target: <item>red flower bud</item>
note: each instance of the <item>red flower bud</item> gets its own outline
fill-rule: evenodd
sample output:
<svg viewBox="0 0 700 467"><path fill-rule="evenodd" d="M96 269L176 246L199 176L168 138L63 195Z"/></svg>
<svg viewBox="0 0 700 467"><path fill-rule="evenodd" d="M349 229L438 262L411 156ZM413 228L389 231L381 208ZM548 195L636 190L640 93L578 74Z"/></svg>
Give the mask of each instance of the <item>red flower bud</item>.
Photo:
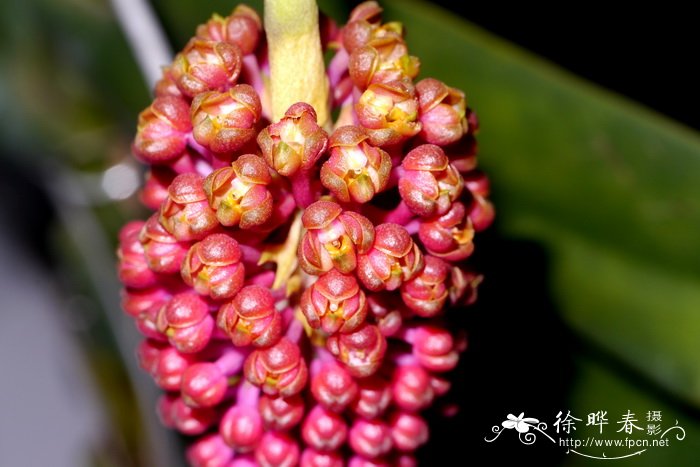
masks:
<svg viewBox="0 0 700 467"><path fill-rule="evenodd" d="M441 312L447 300L449 293L447 281L450 271L450 267L447 263L440 259L429 255L424 256L425 267L418 275L402 284L401 289L401 296L405 304L418 315L424 317L430 317L435 316Z"/></svg>
<svg viewBox="0 0 700 467"><path fill-rule="evenodd" d="M371 143L376 146L392 146L402 143L419 132L422 126L418 120L418 105L413 86L409 80L397 80L384 83L373 83L363 93L355 106L356 113L360 124L366 128Z"/></svg>
<svg viewBox="0 0 700 467"><path fill-rule="evenodd" d="M427 369L436 372L443 372L451 370L457 365L459 359L459 355L451 334L447 330L431 326L424 325L409 331L412 335L410 340L413 345L413 354L421 365Z"/></svg>
<svg viewBox="0 0 700 467"><path fill-rule="evenodd" d="M230 16L222 17L216 14L205 24L198 26L196 33L196 37L200 39L205 40L225 42L236 45L240 48L243 55L251 54L257 47L260 38L262 27L262 23L260 18L256 11L245 5L241 4L236 7Z"/></svg>
<svg viewBox="0 0 700 467"><path fill-rule="evenodd" d="M396 367L392 384L394 403L402 409L411 412L419 411L429 407L433 400L435 395L431 382L431 375L419 365L402 365Z"/></svg>
<svg viewBox="0 0 700 467"><path fill-rule="evenodd" d="M257 140L267 164L281 175L290 177L301 171L309 171L327 147L327 134L317 123L317 116L313 107L308 104L301 102L293 105L285 112L285 116L278 122L270 125L262 130L259 134Z"/></svg>
<svg viewBox="0 0 700 467"><path fill-rule="evenodd" d="M354 84L361 90L365 90L371 83L385 83L398 80L415 78L420 71L420 62L417 57L409 56L407 47L402 37L403 29L400 23L389 23L373 31L373 38L365 45L354 49L350 55L349 62L349 74Z"/></svg>
<svg viewBox="0 0 700 467"><path fill-rule="evenodd" d="M301 397L297 394L287 398L281 397L277 397L273 398L266 395L262 395L259 400L259 410L263 418L266 428L270 430L285 431L289 430L301 422L304 414L304 403Z"/></svg>
<svg viewBox="0 0 700 467"><path fill-rule="evenodd" d="M175 176L174 172L168 168L157 166L152 166L150 170L147 172L144 187L140 194L140 200L146 207L152 210L158 210L163 202L168 198L168 188Z"/></svg>
<svg viewBox="0 0 700 467"><path fill-rule="evenodd" d="M189 99L188 97L184 96L175 83L171 70L171 66L162 67L162 78L156 82L154 89L154 93L156 97L173 96L182 99Z"/></svg>
<svg viewBox="0 0 700 467"><path fill-rule="evenodd" d="M309 274L317 275L328 271L334 267L343 273L349 273L355 269L357 262L357 253L361 254L366 252L372 244L374 237L374 228L371 222L363 216L351 211L344 212L338 204L328 201L317 201L309 206L302 215L302 223L307 230L304 235L298 249L298 259L303 270Z"/></svg>
<svg viewBox="0 0 700 467"><path fill-rule="evenodd" d="M160 309L155 308L142 311L136 318L135 324L137 329L141 334L149 339L160 341L167 341L167 337L158 328L157 323L157 319Z"/></svg>
<svg viewBox="0 0 700 467"><path fill-rule="evenodd" d="M227 377L215 363L207 362L201 362L190 366L182 373L181 388L182 399L189 405L193 407L211 407L220 403L223 399L228 388L228 381Z"/></svg>
<svg viewBox="0 0 700 467"><path fill-rule="evenodd" d="M194 360L191 356L181 354L178 350L172 347L165 347L159 354L150 372L151 375L158 386L167 391L179 391L184 373L193 362L194 364Z"/></svg>
<svg viewBox="0 0 700 467"><path fill-rule="evenodd" d="M241 405L234 405L226 411L219 425L219 430L223 438L227 444L238 452L242 453L251 451L257 447L263 435L264 431L261 416L256 407Z"/></svg>
<svg viewBox="0 0 700 467"><path fill-rule="evenodd" d="M159 215L160 224L179 241L187 241L198 240L213 232L219 226L215 213L210 207L206 199L206 194L203 189L203 177L194 173L187 173L176 176L168 190L168 198L161 207Z"/></svg>
<svg viewBox="0 0 700 467"><path fill-rule="evenodd" d="M307 382L308 372L305 360L301 357L301 353L298 345L283 337L274 345L270 347L253 351L246 360L244 372L247 379L253 384L260 387L265 394L272 395L280 395L286 397L296 394L301 391Z"/></svg>
<svg viewBox="0 0 700 467"><path fill-rule="evenodd" d="M335 130L329 141L330 152L331 156L323 165L321 169L321 181L341 202L349 202L366 203L386 187L392 166L390 157L385 151L369 144L367 134L361 127L353 126L344 126Z"/></svg>
<svg viewBox="0 0 700 467"><path fill-rule="evenodd" d="M312 378L311 385L311 391L315 399L321 404L328 409L340 413L353 402L357 394L358 386L354 379L343 367L334 362L330 362L323 365L318 373Z"/></svg>
<svg viewBox="0 0 700 467"><path fill-rule="evenodd" d="M391 437L395 448L401 451L412 452L428 441L429 433L428 426L426 422L423 418L416 414L397 412L392 415L389 422L391 429Z"/></svg>
<svg viewBox="0 0 700 467"><path fill-rule="evenodd" d="M354 455L348 463L348 467L393 467L395 465L382 458L368 459L362 456Z"/></svg>
<svg viewBox="0 0 700 467"><path fill-rule="evenodd" d="M334 451L340 448L345 441L347 436L347 426L342 416L334 412L326 410L321 406L317 404L309 413L303 423L301 433L304 440L310 446L320 451Z"/></svg>
<svg viewBox="0 0 700 467"><path fill-rule="evenodd" d="M170 69L170 75L180 91L185 95L191 98L201 93L214 90L223 92L235 83L240 73L242 63L241 50L235 45L226 42L206 41L195 38L191 40L180 53L176 56Z"/></svg>
<svg viewBox="0 0 700 467"><path fill-rule="evenodd" d="M350 430L349 437L349 444L354 451L365 458L372 459L379 457L388 453L392 448L392 443L391 430L382 420L372 420L356 419Z"/></svg>
<svg viewBox="0 0 700 467"><path fill-rule="evenodd" d="M468 257L473 252L474 246L472 242L474 234L472 223L466 212L465 206L460 202L455 202L447 212L442 216L424 221L419 226L419 237L428 252L432 255L448 261L459 261Z"/></svg>
<svg viewBox="0 0 700 467"><path fill-rule="evenodd" d="M194 408L187 406L180 397L171 394L161 396L158 402L158 414L162 422L165 426L174 428L186 435L199 435L206 431L218 419L217 412L211 408Z"/></svg>
<svg viewBox="0 0 700 467"><path fill-rule="evenodd" d="M158 278L154 272L150 269L146 260L143 247L139 240L139 234L145 223L140 221L133 221L128 223L120 230L119 237L119 246L117 250L118 264L118 274L120 282L126 286L137 289L141 289L151 287L157 284Z"/></svg>
<svg viewBox="0 0 700 467"><path fill-rule="evenodd" d="M360 288L354 276L343 274L334 269L332 269L323 275L309 288L305 290L301 298L301 309L304 314L309 325L314 328L321 328L324 332L331 334L339 331L344 333L353 331L364 322L367 312L367 307L365 294Z"/></svg>
<svg viewBox="0 0 700 467"><path fill-rule="evenodd" d="M190 292L184 292L174 296L169 303L160 310L157 319L158 329L167 335L169 341L177 350L183 353L195 353L206 347L212 334L215 322L209 313L208 305L197 294Z"/></svg>
<svg viewBox="0 0 700 467"><path fill-rule="evenodd" d="M192 129L189 106L183 99L172 96L165 96L156 98L150 106L139 114L137 133L132 148L134 155L145 163L156 164L172 161L181 155L186 147L188 134Z"/></svg>
<svg viewBox="0 0 700 467"><path fill-rule="evenodd" d="M342 39L344 48L350 53L357 47L367 44L372 37L372 33L379 25L381 21L381 13L382 9L376 1L365 1L354 8L350 15L348 22L342 32Z"/></svg>
<svg viewBox="0 0 700 467"><path fill-rule="evenodd" d="M358 396L354 401L352 405L352 411L359 416L366 419L372 419L382 416L392 400L392 395L391 386L389 382L377 376L366 378L359 380L359 391Z"/></svg>
<svg viewBox="0 0 700 467"><path fill-rule="evenodd" d="M148 372L149 374L155 371L158 365L160 353L166 348L168 348L168 344L158 341L147 339L142 341L141 341L137 347L137 357L139 365L142 369Z"/></svg>
<svg viewBox="0 0 700 467"><path fill-rule="evenodd" d="M422 124L422 129L420 135L427 142L441 146L445 146L458 141L467 132L468 126L466 116L466 101L464 93L457 89L449 87L440 81L432 78L428 78L416 83L416 93L419 99L420 111L420 120Z"/></svg>
<svg viewBox="0 0 700 467"><path fill-rule="evenodd" d="M343 456L337 452L320 452L312 448L306 448L302 453L300 464L301 467L344 467Z"/></svg>
<svg viewBox="0 0 700 467"><path fill-rule="evenodd" d="M285 433L273 432L266 432L263 436L261 441L255 451L255 459L260 467L289 467L297 465L299 458L299 448L296 442Z"/></svg>
<svg viewBox="0 0 700 467"><path fill-rule="evenodd" d="M495 212L492 204L486 198L489 194L490 185L487 176L479 171L473 171L465 176L465 185L471 193L473 198L468 215L474 227L475 232L482 231L491 225L495 216Z"/></svg>
<svg viewBox="0 0 700 467"><path fill-rule="evenodd" d="M450 294L450 302L454 305L460 304L467 305L473 304L477 300L478 285L483 281L483 276L472 271L470 271L454 266L451 271L449 296Z"/></svg>
<svg viewBox="0 0 700 467"><path fill-rule="evenodd" d="M238 242L224 232L210 235L190 248L185 259L182 264L181 273L183 281L194 288L200 295L207 295L216 300L232 298L241 288L245 277L245 269L241 259L241 254Z"/></svg>
<svg viewBox="0 0 700 467"><path fill-rule="evenodd" d="M222 437L217 433L212 433L196 440L186 449L186 457L189 464L194 467L207 467L228 465L233 456L233 452L229 446L227 446Z"/></svg>
<svg viewBox="0 0 700 467"><path fill-rule="evenodd" d="M199 94L193 99L191 110L194 139L203 146L218 154L229 153L240 148L255 136L255 125L259 121L262 110L260 99L252 86L245 84L239 84L224 92L211 91Z"/></svg>
<svg viewBox="0 0 700 467"><path fill-rule="evenodd" d="M243 346L267 347L276 343L283 334L283 321L280 313L276 311L273 297L269 290L257 285L243 287L236 295L232 301L226 303L220 308L217 319L218 326L231 338L234 345Z"/></svg>
<svg viewBox="0 0 700 467"><path fill-rule="evenodd" d="M403 282L412 278L422 270L424 264L423 256L419 248L413 241L404 227L391 223L387 223L376 226L374 244L368 253L359 256L357 274L364 286L373 291L390 290L396 290Z"/></svg>
<svg viewBox="0 0 700 467"><path fill-rule="evenodd" d="M335 334L329 337L327 341L327 348L334 355L345 365L349 373L356 377L365 377L375 373L383 361L387 345L386 340L377 326L365 323L354 332L346 334Z"/></svg>
<svg viewBox="0 0 700 467"><path fill-rule="evenodd" d="M139 236L147 263L150 269L157 273L172 274L180 271L180 267L183 260L187 253L189 245L180 242L166 230L160 223L158 213L151 216L141 230Z"/></svg>
<svg viewBox="0 0 700 467"><path fill-rule="evenodd" d="M463 187L463 180L459 173L451 164L441 148L431 144L425 144L415 148L406 155L402 163L405 172L399 181L399 191L402 198L411 211L418 215L425 217L444 214L449 210L452 204L461 194Z"/></svg>
<svg viewBox="0 0 700 467"><path fill-rule="evenodd" d="M228 167L221 168L208 175L204 183L204 188L209 204L216 212L217 218L221 224L230 227L238 225L244 230L262 225L271 217L273 209L273 197L266 187L272 181L266 164L260 157L250 154L241 156Z"/></svg>

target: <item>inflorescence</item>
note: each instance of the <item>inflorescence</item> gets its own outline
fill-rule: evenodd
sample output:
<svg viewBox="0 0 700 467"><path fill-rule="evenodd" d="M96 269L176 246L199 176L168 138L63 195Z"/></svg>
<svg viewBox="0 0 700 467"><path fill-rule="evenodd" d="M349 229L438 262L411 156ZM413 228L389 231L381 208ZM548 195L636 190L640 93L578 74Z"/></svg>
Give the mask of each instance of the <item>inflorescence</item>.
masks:
<svg viewBox="0 0 700 467"><path fill-rule="evenodd" d="M118 273L123 286L123 307L145 337L138 350L139 363L165 392L157 406L162 423L192 437L186 456L194 466L343 466L415 465L414 451L428 440L428 427L421 413L450 388L449 376L466 344L465 336L447 329L443 317L446 310L472 304L481 277L464 263L474 250L473 237L494 220L487 178L476 167L476 116L467 106L464 93L430 77L414 83L421 63L408 52L401 23L382 23L376 1L357 6L342 29L323 17L323 46L333 54L327 69L333 123L318 122L315 108L302 101L291 106L279 121L272 121L268 83L267 45L258 13L239 5L228 18L214 15L164 70L151 105L140 114L132 153L150 167L141 199L155 213L146 221L131 221L120 232Z"/></svg>

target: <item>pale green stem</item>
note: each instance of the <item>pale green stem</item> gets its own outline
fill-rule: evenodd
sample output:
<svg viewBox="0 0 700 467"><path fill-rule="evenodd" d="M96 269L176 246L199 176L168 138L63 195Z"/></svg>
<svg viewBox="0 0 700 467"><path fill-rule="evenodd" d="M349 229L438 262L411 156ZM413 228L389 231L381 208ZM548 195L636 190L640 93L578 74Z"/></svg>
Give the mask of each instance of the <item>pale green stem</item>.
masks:
<svg viewBox="0 0 700 467"><path fill-rule="evenodd" d="M270 64L270 83L273 120L278 121L283 117L286 110L294 103L305 102L313 106L317 114L319 126L325 126L329 120L328 80L325 71L318 24L318 8L315 0L265 0L264 19L268 45Z"/></svg>

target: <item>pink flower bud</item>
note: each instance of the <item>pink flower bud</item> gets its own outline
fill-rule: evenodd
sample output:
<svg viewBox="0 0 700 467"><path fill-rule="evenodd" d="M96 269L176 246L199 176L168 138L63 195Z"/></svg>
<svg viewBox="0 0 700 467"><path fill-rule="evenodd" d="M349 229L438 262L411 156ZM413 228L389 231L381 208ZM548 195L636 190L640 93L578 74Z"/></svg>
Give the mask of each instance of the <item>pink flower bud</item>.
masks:
<svg viewBox="0 0 700 467"><path fill-rule="evenodd" d="M420 111L420 120L422 124L421 137L429 143L444 146L456 142L467 132L468 126L466 116L466 101L464 93L457 89L449 87L440 81L432 78L427 78L416 83L416 93L419 99Z"/></svg>
<svg viewBox="0 0 700 467"><path fill-rule="evenodd" d="M260 467L291 467L296 466L299 460L299 448L296 442L286 434L277 432L266 432L255 451L255 459Z"/></svg>
<svg viewBox="0 0 700 467"><path fill-rule="evenodd" d="M388 23L372 33L372 37L366 45L355 48L350 55L349 62L349 73L353 82L360 90L364 90L373 83L385 83L398 80L415 78L420 71L420 62L417 57L410 56L406 45L402 37L403 29L400 23Z"/></svg>
<svg viewBox="0 0 700 467"><path fill-rule="evenodd" d="M411 137L417 134L422 127L418 120L418 105L413 86L409 80L398 80L385 83L373 83L363 93L355 106L358 119L361 125L366 128L371 144L378 146L394 146L404 142Z"/></svg>
<svg viewBox="0 0 700 467"><path fill-rule="evenodd" d="M410 452L414 451L419 447L427 442L429 435L428 426L424 419L417 414L397 412L392 415L389 422L391 429L391 437L395 448L401 451Z"/></svg>
<svg viewBox="0 0 700 467"><path fill-rule="evenodd" d="M218 417L217 412L211 408L194 408L187 406L180 397L173 395L164 395L160 397L158 404L158 414L163 424L166 426L174 428L186 435L198 435L204 433L209 427L213 425Z"/></svg>
<svg viewBox="0 0 700 467"><path fill-rule="evenodd" d="M304 403L302 398L298 394L286 398L282 397L271 397L266 395L262 395L259 400L259 410L263 418L266 428L270 430L284 431L288 431L301 422L304 414Z"/></svg>
<svg viewBox="0 0 700 467"><path fill-rule="evenodd" d="M253 351L246 360L244 370L246 378L253 384L260 387L264 393L272 396L279 395L286 397L296 394L302 390L307 382L308 372L305 360L301 357L301 353L298 345L283 337L274 345L270 347Z"/></svg>
<svg viewBox="0 0 700 467"><path fill-rule="evenodd" d="M156 286L148 289L124 289L121 294L122 298L121 305L124 311L129 315L135 318L142 313L148 310L153 309L158 310L173 297L165 288Z"/></svg>
<svg viewBox="0 0 700 467"><path fill-rule="evenodd" d="M189 366L194 363L194 359L187 355L182 354L176 349L172 347L165 347L159 354L150 372L151 375L158 386L167 391L179 391L183 375Z"/></svg>
<svg viewBox="0 0 700 467"><path fill-rule="evenodd" d="M159 97L170 96L182 99L190 99L186 96L184 96L175 83L171 70L172 66L166 66L161 68L163 70L161 79L156 82L154 89L154 96Z"/></svg>
<svg viewBox="0 0 700 467"><path fill-rule="evenodd" d="M352 411L359 416L366 419L371 419L379 417L383 415L392 400L392 395L391 386L389 382L377 376L373 376L368 378L364 378L359 381L359 392L352 405Z"/></svg>
<svg viewBox="0 0 700 467"><path fill-rule="evenodd" d="M402 409L410 412L414 412L422 410L430 406L435 396L433 388L431 384L431 377L429 373L419 365L401 365L396 367L392 384L394 403Z"/></svg>
<svg viewBox="0 0 700 467"><path fill-rule="evenodd" d="M448 330L426 325L422 325L409 332L411 333L411 342L413 345L413 354L421 365L428 370L436 372L443 372L452 370L457 364L459 359L459 355L452 337Z"/></svg>
<svg viewBox="0 0 700 467"><path fill-rule="evenodd" d="M423 256L419 248L413 241L405 228L397 224L387 223L375 227L375 236L372 248L365 254L359 255L358 262L357 275L365 287L373 291L394 290L400 287L403 282L409 280L422 270L424 263Z"/></svg>
<svg viewBox="0 0 700 467"><path fill-rule="evenodd" d="M451 304L456 305L460 304L465 305L471 305L476 301L477 297L478 287L483 280L483 276L472 271L469 271L457 266L453 266L451 270L449 295Z"/></svg>
<svg viewBox="0 0 700 467"><path fill-rule="evenodd" d="M185 150L187 137L192 128L190 120L190 112L189 105L181 98L170 96L156 97L150 106L139 114L137 133L132 148L134 155L144 162L151 164L165 163L173 160L180 156Z"/></svg>
<svg viewBox="0 0 700 467"><path fill-rule="evenodd" d="M210 314L208 305L196 293L186 292L175 295L169 303L161 309L158 315L157 324L160 331L166 334L171 344L179 351L183 353L195 353L206 347L212 334L214 326L214 321Z"/></svg>
<svg viewBox="0 0 700 467"><path fill-rule="evenodd" d="M366 203L386 187L392 166L390 157L385 151L369 144L367 134L361 127L353 126L344 126L335 130L329 139L330 157L323 165L321 169L321 181L341 202L349 202Z"/></svg>
<svg viewBox="0 0 700 467"><path fill-rule="evenodd" d="M334 412L325 409L321 406L317 404L309 413L303 423L301 433L305 442L312 447L320 451L334 451L340 448L345 441L347 436L347 426L342 416Z"/></svg>
<svg viewBox="0 0 700 467"><path fill-rule="evenodd" d="M388 453L392 448L392 443L391 430L382 420L372 420L356 419L351 427L349 435L349 443L352 449L358 454L369 459L374 459Z"/></svg>
<svg viewBox="0 0 700 467"><path fill-rule="evenodd" d="M243 287L236 295L232 301L226 303L220 308L217 319L218 326L231 338L234 345L243 346L267 347L276 343L283 334L283 321L280 313L276 311L273 297L269 289L256 285Z"/></svg>
<svg viewBox="0 0 700 467"><path fill-rule="evenodd" d="M240 48L243 55L251 54L257 47L261 35L262 23L260 18L256 11L245 5L241 4L236 7L230 16L222 17L216 14L205 24L198 26L196 33L196 37L200 39L205 40L225 42L236 45Z"/></svg>
<svg viewBox="0 0 700 467"><path fill-rule="evenodd" d="M283 176L290 177L301 171L305 172L311 169L326 148L328 138L326 133L317 123L317 116L313 107L308 104L301 102L292 105L285 113L285 115L279 122L271 124L259 133L257 141L262 151L263 156L269 166Z"/></svg>
<svg viewBox="0 0 700 467"><path fill-rule="evenodd" d="M164 342L168 340L166 336L158 329L157 320L160 308L154 308L142 311L136 318L135 322L137 330L144 336L150 339Z"/></svg>
<svg viewBox="0 0 700 467"><path fill-rule="evenodd" d="M477 160L478 144L475 138L470 135L466 135L456 143L444 148L444 150L450 161L451 165L457 169L463 176L477 167Z"/></svg>
<svg viewBox="0 0 700 467"><path fill-rule="evenodd" d="M311 385L311 391L315 399L321 404L328 409L340 413L354 401L358 391L358 385L348 371L336 363L331 361L323 365L316 375L312 378Z"/></svg>
<svg viewBox="0 0 700 467"><path fill-rule="evenodd" d="M240 73L242 63L241 50L235 45L224 42L209 41L193 38L175 58L170 69L170 75L180 91L185 95L191 98L201 93L214 90L223 92L235 83Z"/></svg>
<svg viewBox="0 0 700 467"><path fill-rule="evenodd" d="M219 429L222 436L227 444L238 452L249 452L255 449L258 445L263 435L264 430L261 416L256 407L237 404L227 410L220 423Z"/></svg>
<svg viewBox="0 0 700 467"><path fill-rule="evenodd" d="M455 202L444 215L421 222L418 233L421 241L430 254L448 261L459 261L468 257L474 250L473 240L474 234L474 229L471 221L467 214L465 207L461 202Z"/></svg>
<svg viewBox="0 0 700 467"><path fill-rule="evenodd" d="M168 190L168 197L161 207L159 215L159 220L163 227L179 241L189 241L201 239L219 227L215 212L210 207L206 198L206 194L203 189L203 177L194 173L186 173L177 176L171 184Z"/></svg>
<svg viewBox="0 0 700 467"><path fill-rule="evenodd" d="M196 440L187 448L186 457L189 464L194 467L210 467L227 465L233 457L233 452L229 446L227 446L222 437L217 433L212 433Z"/></svg>
<svg viewBox="0 0 700 467"><path fill-rule="evenodd" d="M227 234L217 233L208 236L190 248L185 259L182 263L181 274L183 281L194 288L200 295L207 295L216 300L228 299L232 297L241 289L245 276L245 269L241 259L241 252L237 241Z"/></svg>
<svg viewBox="0 0 700 467"><path fill-rule="evenodd" d="M139 238L142 245L147 263L150 269L157 273L172 274L179 272L182 261L187 253L189 245L178 241L175 237L165 230L158 220L159 216L156 212L148 220L140 232Z"/></svg>
<svg viewBox="0 0 700 467"><path fill-rule="evenodd" d="M181 392L183 400L190 406L195 407L212 407L220 403L223 399L228 388L228 382L227 377L215 363L205 362L201 362L192 365L185 370L182 374L181 385Z"/></svg>
<svg viewBox="0 0 700 467"><path fill-rule="evenodd" d="M441 148L431 144L426 144L417 147L410 151L403 160L404 175L399 181L399 191L403 200L411 211L420 216L426 217L445 214L461 193L463 188L463 181L458 171L452 166Z"/></svg>
<svg viewBox="0 0 700 467"><path fill-rule="evenodd" d="M152 287L158 283L158 278L154 271L150 269L146 260L143 247L139 240L139 234L145 223L140 221L133 221L128 223L120 230L119 237L119 246L117 250L118 264L118 276L121 283L128 287L136 289L140 289Z"/></svg>
<svg viewBox="0 0 700 467"><path fill-rule="evenodd" d="M343 211L339 205L330 201L317 201L309 206L302 215L302 223L306 229L298 250L298 259L303 270L309 274L318 275L335 267L339 272L348 273L355 269L357 262L357 254L365 253L372 244L374 237L374 228L371 222L365 217L351 211Z"/></svg>
<svg viewBox="0 0 700 467"><path fill-rule="evenodd" d="M344 334L335 334L329 337L326 344L329 351L338 358L338 360L344 364L351 375L362 378L374 374L380 366L383 360L387 345L386 340L377 326L365 323L352 333Z"/></svg>
<svg viewBox="0 0 700 467"><path fill-rule="evenodd" d="M167 167L153 166L147 173L144 187L140 194L140 201L148 208L152 210L158 210L163 202L168 198L168 188L175 176L174 172Z"/></svg>
<svg viewBox="0 0 700 467"><path fill-rule="evenodd" d="M216 212L217 218L221 224L230 227L238 225L243 229L248 229L262 225L271 217L273 209L273 198L266 186L272 182L267 166L262 158L251 154L241 156L228 167L221 168L208 175L204 183L204 188L209 204Z"/></svg>
<svg viewBox="0 0 700 467"><path fill-rule="evenodd" d="M312 448L306 448L302 453L300 464L301 467L344 467L343 457L337 452L320 452Z"/></svg>
<svg viewBox="0 0 700 467"><path fill-rule="evenodd" d="M309 325L313 328L320 328L328 334L339 332L347 333L357 329L364 321L367 314L367 307L365 294L360 288L354 276L343 274L334 269L332 269L323 275L309 288L305 290L301 298L301 309L304 314Z"/></svg>
<svg viewBox="0 0 700 467"><path fill-rule="evenodd" d="M255 136L255 125L259 121L262 110L260 99L252 86L245 84L239 84L224 92L211 91L197 95L193 101L191 109L194 139L201 145L217 154L229 153L242 147Z"/></svg>
<svg viewBox="0 0 700 467"><path fill-rule="evenodd" d="M484 230L490 226L494 220L495 214L493 206L486 198L489 194L490 185L487 176L480 171L476 170L471 172L465 176L465 185L472 195L473 199L470 207L468 215L474 227L476 232Z"/></svg>
<svg viewBox="0 0 700 467"><path fill-rule="evenodd" d="M376 1L365 1L354 8L350 15L348 22L342 32L342 40L344 48L350 53L357 47L367 44L372 37L373 31L380 25L382 9Z"/></svg>
<svg viewBox="0 0 700 467"><path fill-rule="evenodd" d="M137 347L137 357L139 365L142 369L149 373L154 372L158 366L160 353L165 349L168 348L168 344L159 341L155 341L150 339L142 340Z"/></svg>
<svg viewBox="0 0 700 467"><path fill-rule="evenodd" d="M422 271L413 278L405 282L401 287L401 296L405 304L409 308L419 316L426 317L430 317L435 316L442 311L449 295L447 280L450 273L450 267L447 263L440 259L426 254L424 258L425 265Z"/></svg>

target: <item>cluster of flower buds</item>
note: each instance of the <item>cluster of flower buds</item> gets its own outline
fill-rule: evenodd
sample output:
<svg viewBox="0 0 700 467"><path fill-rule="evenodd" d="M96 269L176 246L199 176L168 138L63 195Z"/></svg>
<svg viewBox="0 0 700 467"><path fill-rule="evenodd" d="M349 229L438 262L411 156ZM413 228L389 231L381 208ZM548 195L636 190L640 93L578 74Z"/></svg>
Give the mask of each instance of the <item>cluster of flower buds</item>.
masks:
<svg viewBox="0 0 700 467"><path fill-rule="evenodd" d="M123 307L145 338L138 350L139 363L165 392L157 409L164 424L192 437L186 456L193 466L351 466L416 465L414 452L428 440L429 428L421 413L449 389L449 377L466 345L466 336L446 327L444 314L451 308L458 313L474 301L481 276L471 270L466 261L474 250L473 235L489 226L494 216L487 179L476 167L476 116L467 106L464 93L430 77L414 83L421 63L409 54L400 23L381 23L379 4L370 0L356 7L345 27L327 24L324 46L334 54L327 71L335 122L317 122L316 110L304 101L291 106L279 121L271 121L267 54L260 17L249 7L239 6L227 17L214 15L164 70L152 104L140 114L132 152L149 167L141 201L155 213L145 222L131 221L119 233L118 270L123 286Z"/></svg>

